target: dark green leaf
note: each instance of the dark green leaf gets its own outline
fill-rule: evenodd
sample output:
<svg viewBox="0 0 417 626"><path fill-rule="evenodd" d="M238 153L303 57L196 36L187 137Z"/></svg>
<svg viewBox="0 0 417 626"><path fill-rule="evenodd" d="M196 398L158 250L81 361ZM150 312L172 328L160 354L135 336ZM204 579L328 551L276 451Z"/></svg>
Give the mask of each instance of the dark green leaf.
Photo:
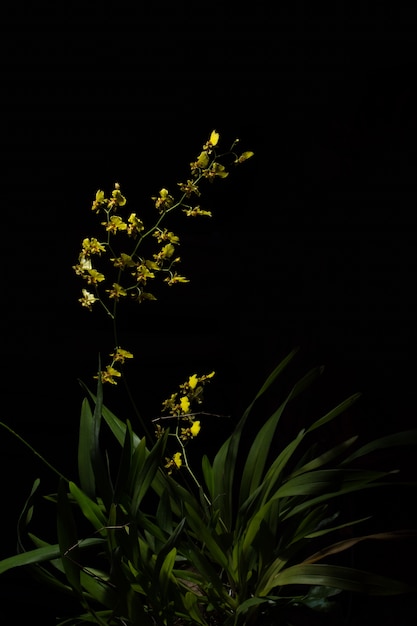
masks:
<svg viewBox="0 0 417 626"><path fill-rule="evenodd" d="M335 565L315 564L299 564L280 571L270 579L258 595L267 595L269 591L278 586L289 585L323 585L349 591L372 595L393 595L416 592L416 588L407 583L364 571Z"/></svg>
<svg viewBox="0 0 417 626"><path fill-rule="evenodd" d="M67 579L72 588L81 595L79 559L78 539L75 522L73 516L71 507L67 495L66 486L61 479L59 486L57 508L57 530L62 562Z"/></svg>
<svg viewBox="0 0 417 626"><path fill-rule="evenodd" d="M78 468L80 483L81 487L89 497L95 498L95 482L92 458L92 450L94 446L94 427L93 416L90 405L87 398L83 398L80 421L78 449Z"/></svg>

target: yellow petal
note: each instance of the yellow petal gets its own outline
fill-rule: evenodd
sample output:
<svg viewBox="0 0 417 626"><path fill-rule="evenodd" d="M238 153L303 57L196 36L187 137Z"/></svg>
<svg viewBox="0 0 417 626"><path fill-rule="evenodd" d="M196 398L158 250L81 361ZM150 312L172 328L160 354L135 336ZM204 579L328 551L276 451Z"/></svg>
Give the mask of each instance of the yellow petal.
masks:
<svg viewBox="0 0 417 626"><path fill-rule="evenodd" d="M214 129L211 133L210 138L210 140L209 140L212 145L212 146L216 146L218 142L219 138L219 133L217 133Z"/></svg>

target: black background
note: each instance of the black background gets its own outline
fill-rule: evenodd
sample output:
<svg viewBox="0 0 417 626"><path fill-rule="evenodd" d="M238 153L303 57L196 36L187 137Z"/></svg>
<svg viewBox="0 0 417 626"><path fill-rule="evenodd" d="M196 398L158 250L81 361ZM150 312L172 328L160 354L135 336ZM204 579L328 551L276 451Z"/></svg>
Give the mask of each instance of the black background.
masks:
<svg viewBox="0 0 417 626"><path fill-rule="evenodd" d="M209 189L205 203L213 212L213 220L183 225L182 269L192 282L162 292L160 300L129 312L126 340L137 356L128 373L144 416L153 417L166 397L191 373L217 370L206 396L205 408L232 416L227 422L207 424L207 445L214 450L271 370L295 345L300 347L293 378L322 363L327 368L305 413L323 412L355 391L364 393L350 424L370 437L416 425L415 393L416 133L415 58L416 10L405 3L323 3L289 2L245 6L231 2L204 8L192 3L109 5L61 3L16 4L7 10L2 58L3 232L3 301L2 418L63 471L74 471L78 420L82 394L77 379L92 380L98 352L113 348L106 319L83 311L77 302L80 286L72 270L82 237L93 235L90 204L98 187L109 191L117 180L133 210L151 212L151 196L187 177L189 162L195 158L213 128L219 131L225 146L239 136L242 148L255 151L255 157ZM0 438L2 479L2 557L14 552L16 519L35 476L50 480L41 463L3 430ZM415 526L415 489L396 490L389 502L377 502L386 527ZM23 572L1 580L3 614L43 611L45 601L34 595L31 607L21 607L16 585ZM387 625L412 620L411 607L398 600L378 603ZM408 571L410 545L391 551L389 564ZM119 388L108 391L111 408L129 412ZM394 460L415 476L413 453Z"/></svg>

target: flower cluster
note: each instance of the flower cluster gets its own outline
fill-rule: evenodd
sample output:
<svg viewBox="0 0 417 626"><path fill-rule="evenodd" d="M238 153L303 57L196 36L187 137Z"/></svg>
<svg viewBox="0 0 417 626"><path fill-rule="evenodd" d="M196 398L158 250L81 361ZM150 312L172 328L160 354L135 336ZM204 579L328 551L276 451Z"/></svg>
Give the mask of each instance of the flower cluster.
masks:
<svg viewBox="0 0 417 626"><path fill-rule="evenodd" d="M118 364L121 365L125 363L126 359L130 359L133 358L133 354L126 350L119 347L116 347L113 353L109 353L112 360L110 364L106 366L105 370L103 370L94 378L98 378L100 373L102 383L109 383L114 385L118 384L116 379L121 377L122 375L120 371L117 367Z"/></svg>
<svg viewBox="0 0 417 626"><path fill-rule="evenodd" d="M108 315L115 320L118 303L129 298L139 303L157 300L152 284L157 277L169 286L190 281L176 270L181 259L177 254L177 248L180 244L180 237L162 223L173 210L180 209L188 217L211 216L211 211L204 209L192 200L201 196L201 184L205 181L213 182L216 178L225 179L229 173L222 161L231 156L231 164L239 164L252 156L253 152L244 152L239 155L234 151L237 139L233 143L230 149L224 153L217 153L219 133L213 130L196 159L190 163L190 174L186 181L177 183L180 193L178 199L164 187L157 195L151 196L157 215L152 226L148 227L135 211L127 210L127 200L121 191L120 186L117 182L108 198L103 190L98 190L91 206L92 211L101 217L102 238L91 237L83 239L77 264L73 266L74 271L85 283L79 301L90 313L96 303L100 303ZM102 373L102 382L116 384L120 373L111 362ZM115 346L119 342L115 336Z"/></svg>
<svg viewBox="0 0 417 626"><path fill-rule="evenodd" d="M179 391L174 393L162 403L162 411L170 414L167 416L156 419L155 435L157 439L161 438L166 430L160 424L160 420L176 420L175 431L171 434L175 437L181 448L181 452L177 452L169 458L166 458L166 467L170 475L174 469L178 469L183 465L182 456L186 459L185 452L185 447L186 443L197 436L201 429L201 421L194 418L199 414L192 411L193 405L202 403L203 399L203 389L205 384L213 378L216 372L212 371L211 373L200 376L196 374L191 375L186 382L179 385Z"/></svg>

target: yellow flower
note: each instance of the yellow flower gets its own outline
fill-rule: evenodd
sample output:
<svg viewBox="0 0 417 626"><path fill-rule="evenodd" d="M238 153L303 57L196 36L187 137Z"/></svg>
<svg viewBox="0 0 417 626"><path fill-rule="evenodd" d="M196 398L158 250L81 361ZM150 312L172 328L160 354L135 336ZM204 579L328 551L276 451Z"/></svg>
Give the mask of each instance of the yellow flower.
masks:
<svg viewBox="0 0 417 626"><path fill-rule="evenodd" d="M198 378L196 374L191 375L189 378L188 384L191 389L195 389L196 386L198 382Z"/></svg>
<svg viewBox="0 0 417 626"><path fill-rule="evenodd" d="M96 284L105 280L105 276L101 273L94 269L89 269L87 274L85 275L88 284Z"/></svg>
<svg viewBox="0 0 417 626"><path fill-rule="evenodd" d="M100 190L97 190L95 200L93 201L91 209L96 211L97 213L100 209L100 208L103 204L107 203L107 199L105 198L104 191Z"/></svg>
<svg viewBox="0 0 417 626"><path fill-rule="evenodd" d="M115 385L117 384L117 381L113 378L117 377L121 377L121 373L117 370L111 366L107 366L105 371L101 371L100 373L101 375L101 379L103 383L109 383Z"/></svg>
<svg viewBox="0 0 417 626"><path fill-rule="evenodd" d="M203 149L204 150L208 150L206 151L210 154L213 148L217 145L219 138L219 133L214 130L213 130L207 143L204 144Z"/></svg>
<svg viewBox="0 0 417 626"><path fill-rule="evenodd" d="M160 268L157 262L153 261L149 259L146 259L145 262L146 267L151 270L159 270Z"/></svg>
<svg viewBox="0 0 417 626"><path fill-rule="evenodd" d="M126 230L128 228L127 224L123 221L121 217L117 215L114 215L110 217L110 221L100 223L105 226L106 226L106 231L111 231L114 235L117 231Z"/></svg>
<svg viewBox="0 0 417 626"><path fill-rule="evenodd" d="M139 303L141 303L146 300L153 301L157 300L156 295L155 297L152 293L141 291L143 290L138 289L133 295L132 293L132 298Z"/></svg>
<svg viewBox="0 0 417 626"><path fill-rule="evenodd" d="M193 217L199 215L212 217L212 212L210 211L204 210L199 206L183 209L182 210L186 215L188 217L192 216Z"/></svg>
<svg viewBox="0 0 417 626"><path fill-rule="evenodd" d="M128 229L128 234L130 235L134 235L138 232L140 232L144 230L144 225L142 221L136 215L136 213L131 213L130 217L128 219L129 224Z"/></svg>
<svg viewBox="0 0 417 626"><path fill-rule="evenodd" d="M173 255L175 250L174 246L170 243L169 243L164 246L163 247L158 254L153 254L154 258L158 260L167 259L171 258Z"/></svg>
<svg viewBox="0 0 417 626"><path fill-rule="evenodd" d="M119 347L117 347L114 353L110 354L110 355L114 360L114 362L117 362L124 363L127 358L133 358L133 354L130 352Z"/></svg>
<svg viewBox="0 0 417 626"><path fill-rule="evenodd" d="M163 231L159 229L156 230L153 234L153 236L157 238L158 243L161 243L163 241L168 241L173 244L179 244L179 237L173 233L174 232L169 231L165 228Z"/></svg>
<svg viewBox="0 0 417 626"><path fill-rule="evenodd" d="M167 463L165 464L165 468L167 468L168 472L168 474L171 474L173 469L179 469L182 465L181 452L176 452L171 459L166 458Z"/></svg>
<svg viewBox="0 0 417 626"><path fill-rule="evenodd" d="M194 193L198 196L202 195L201 194L197 185L191 180L187 180L187 183L177 183L181 190L185 195L188 199L190 197L192 193Z"/></svg>
<svg viewBox="0 0 417 626"><path fill-rule="evenodd" d="M211 373L204 375L201 376L199 380L201 382L205 382L206 380L210 379L215 375L215 371L212 371Z"/></svg>
<svg viewBox="0 0 417 626"><path fill-rule="evenodd" d="M162 248L161 252L161 256L164 258L169 258L173 255L174 251L175 250L173 245L170 243L169 243Z"/></svg>
<svg viewBox="0 0 417 626"><path fill-rule="evenodd" d="M79 257L79 263L76 265L72 266L75 271L77 275L84 276L85 272L91 269L92 269L92 263L90 258L81 253Z"/></svg>
<svg viewBox="0 0 417 626"><path fill-rule="evenodd" d="M86 270L92 269L92 265L91 258L87 257L82 252L79 257L79 265L81 269L85 271Z"/></svg>
<svg viewBox="0 0 417 626"><path fill-rule="evenodd" d="M101 243L95 238L84 238L82 242L82 255L87 256L93 254L99 254L106 251L105 245Z"/></svg>
<svg viewBox="0 0 417 626"><path fill-rule="evenodd" d="M180 468L182 464L181 453L182 452L176 452L173 456L173 460L177 468Z"/></svg>
<svg viewBox="0 0 417 626"><path fill-rule="evenodd" d="M219 133L214 130L211 133L210 138L209 140L212 146L216 146L218 142L219 138Z"/></svg>
<svg viewBox="0 0 417 626"><path fill-rule="evenodd" d="M110 259L113 263L113 265L117 268L124 269L127 267L135 267L136 263L133 260L131 256L127 254L122 252L120 256L121 257L115 257Z"/></svg>
<svg viewBox="0 0 417 626"><path fill-rule="evenodd" d="M155 274L149 270L147 266L144 263L137 265L135 272L132 272L132 276L136 277L136 282L144 284L147 282L147 279L154 278Z"/></svg>
<svg viewBox="0 0 417 626"><path fill-rule="evenodd" d="M113 283L113 289L109 289L105 290L109 293L109 298L114 299L117 301L122 296L127 296L127 291L120 285L116 283Z"/></svg>
<svg viewBox="0 0 417 626"><path fill-rule="evenodd" d="M209 159L208 152L206 151L202 151L198 157L194 162L190 163L190 165L192 173L194 173L197 171L195 170L204 169L209 165L210 160Z"/></svg>
<svg viewBox="0 0 417 626"><path fill-rule="evenodd" d="M209 181L213 181L216 176L223 178L227 177L229 173L225 170L225 167L221 164L217 162L214 162L209 169L204 170L204 175Z"/></svg>
<svg viewBox="0 0 417 626"><path fill-rule="evenodd" d="M244 151L235 161L235 163L241 163L252 157L254 154L254 152L250 151Z"/></svg>
<svg viewBox="0 0 417 626"><path fill-rule="evenodd" d="M167 189L164 188L159 191L159 197L152 196L151 199L155 201L155 207L162 212L163 210L168 209L173 206L174 198L169 194Z"/></svg>
<svg viewBox="0 0 417 626"><path fill-rule="evenodd" d="M83 296L79 300L82 306L87 308L87 309L91 311L92 310L92 306L94 302L98 300L92 293L85 289L82 289L82 292Z"/></svg>
<svg viewBox="0 0 417 626"><path fill-rule="evenodd" d="M184 396L180 398L180 406L183 413L188 413L190 409L190 402L188 397L186 396Z"/></svg>
<svg viewBox="0 0 417 626"><path fill-rule="evenodd" d="M164 282L167 282L169 286L171 286L178 283L186 283L190 282L189 280L182 276L177 274L175 271L174 274L172 274L164 279Z"/></svg>
<svg viewBox="0 0 417 626"><path fill-rule="evenodd" d="M120 185L117 183L115 183L115 188L112 192L112 199L109 203L109 206L114 207L115 205L119 206L123 206L125 205L127 201L125 197L121 194L120 189Z"/></svg>
<svg viewBox="0 0 417 626"><path fill-rule="evenodd" d="M194 421L192 425L189 429L193 437L196 437L200 431L201 427L200 425L200 421Z"/></svg>

